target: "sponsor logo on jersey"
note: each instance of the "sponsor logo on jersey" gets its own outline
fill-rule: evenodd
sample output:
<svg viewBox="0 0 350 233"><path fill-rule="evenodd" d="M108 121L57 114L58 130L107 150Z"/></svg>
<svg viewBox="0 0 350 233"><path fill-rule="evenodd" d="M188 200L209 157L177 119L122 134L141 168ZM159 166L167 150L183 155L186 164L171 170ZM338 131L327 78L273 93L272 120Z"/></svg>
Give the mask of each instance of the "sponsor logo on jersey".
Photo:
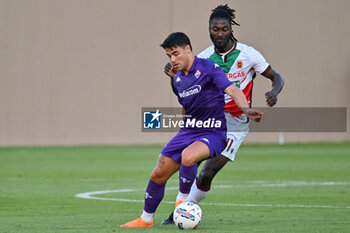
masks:
<svg viewBox="0 0 350 233"><path fill-rule="evenodd" d="M195 77L198 79L201 74L201 73L198 69L195 74Z"/></svg>
<svg viewBox="0 0 350 233"><path fill-rule="evenodd" d="M176 82L180 82L181 80L181 78L179 77L177 77Z"/></svg>
<svg viewBox="0 0 350 233"><path fill-rule="evenodd" d="M214 63L214 66L215 68L220 67L218 64Z"/></svg>
<svg viewBox="0 0 350 233"><path fill-rule="evenodd" d="M245 76L245 72L243 70L242 72L228 73L226 75L228 79L234 79L238 78L243 77Z"/></svg>
<svg viewBox="0 0 350 233"><path fill-rule="evenodd" d="M199 85L195 85L187 89L180 93L179 92L179 97L182 98L183 98L197 94L201 91L201 86Z"/></svg>
<svg viewBox="0 0 350 233"><path fill-rule="evenodd" d="M237 61L236 65L237 63L237 68L240 69L243 67L243 62L241 61Z"/></svg>

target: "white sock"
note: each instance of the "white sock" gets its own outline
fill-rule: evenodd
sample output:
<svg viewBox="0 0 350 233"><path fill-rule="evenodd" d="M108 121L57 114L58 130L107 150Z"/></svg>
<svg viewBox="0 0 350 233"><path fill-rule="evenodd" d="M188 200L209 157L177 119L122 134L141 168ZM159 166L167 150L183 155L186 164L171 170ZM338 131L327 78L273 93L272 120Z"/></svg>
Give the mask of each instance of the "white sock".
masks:
<svg viewBox="0 0 350 233"><path fill-rule="evenodd" d="M186 201L195 202L193 203L198 203L206 197L209 192L210 191L203 191L198 188L195 181L191 187L191 189L189 195L187 197Z"/></svg>
<svg viewBox="0 0 350 233"><path fill-rule="evenodd" d="M152 221L153 219L154 213L148 213L143 210L143 212L141 216L141 217L143 221L148 223Z"/></svg>
<svg viewBox="0 0 350 233"><path fill-rule="evenodd" d="M180 201L178 200L186 201L186 199L188 195L188 194L181 193L180 190L176 198L176 202Z"/></svg>

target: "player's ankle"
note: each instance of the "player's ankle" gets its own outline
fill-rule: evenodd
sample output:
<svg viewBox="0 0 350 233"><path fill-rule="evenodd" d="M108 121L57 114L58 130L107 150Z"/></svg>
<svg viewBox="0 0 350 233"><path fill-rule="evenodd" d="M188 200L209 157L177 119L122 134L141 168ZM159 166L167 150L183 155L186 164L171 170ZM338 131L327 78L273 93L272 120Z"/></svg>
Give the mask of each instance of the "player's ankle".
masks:
<svg viewBox="0 0 350 233"><path fill-rule="evenodd" d="M188 194L181 193L179 190L177 197L176 198L176 202L180 201L178 200L186 201L186 199L188 196Z"/></svg>
<svg viewBox="0 0 350 233"><path fill-rule="evenodd" d="M154 213L149 213L143 210L143 212L140 217L141 217L141 218L144 222L149 223L153 220Z"/></svg>

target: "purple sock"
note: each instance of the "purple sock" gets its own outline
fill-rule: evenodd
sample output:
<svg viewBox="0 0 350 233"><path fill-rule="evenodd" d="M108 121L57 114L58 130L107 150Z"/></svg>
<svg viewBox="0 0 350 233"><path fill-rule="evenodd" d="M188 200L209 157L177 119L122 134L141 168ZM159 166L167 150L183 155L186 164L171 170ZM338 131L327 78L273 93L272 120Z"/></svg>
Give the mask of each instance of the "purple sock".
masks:
<svg viewBox="0 0 350 233"><path fill-rule="evenodd" d="M164 192L166 183L162 184L160 184L156 183L151 180L150 180L147 187L145 194L144 210L148 213L154 213L156 210L159 204L163 198L164 196Z"/></svg>
<svg viewBox="0 0 350 233"><path fill-rule="evenodd" d="M192 185L196 177L198 166L199 165L195 164L191 166L186 166L181 163L180 169L179 172L179 189L181 193L188 194L190 191Z"/></svg>

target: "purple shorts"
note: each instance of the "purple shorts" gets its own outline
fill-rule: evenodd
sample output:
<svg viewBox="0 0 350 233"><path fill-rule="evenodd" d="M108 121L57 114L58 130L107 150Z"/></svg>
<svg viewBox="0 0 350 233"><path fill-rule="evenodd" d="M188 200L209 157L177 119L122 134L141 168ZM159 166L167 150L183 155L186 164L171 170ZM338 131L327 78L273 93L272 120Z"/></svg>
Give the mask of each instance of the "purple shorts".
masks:
<svg viewBox="0 0 350 233"><path fill-rule="evenodd" d="M226 131L212 132L205 131L203 132L195 130L191 130L181 129L165 146L162 150L161 154L170 158L179 163L181 162L182 151L194 142L196 141L200 141L206 144L210 151L210 157L212 158L221 154L221 153L225 148L227 143L226 138Z"/></svg>

